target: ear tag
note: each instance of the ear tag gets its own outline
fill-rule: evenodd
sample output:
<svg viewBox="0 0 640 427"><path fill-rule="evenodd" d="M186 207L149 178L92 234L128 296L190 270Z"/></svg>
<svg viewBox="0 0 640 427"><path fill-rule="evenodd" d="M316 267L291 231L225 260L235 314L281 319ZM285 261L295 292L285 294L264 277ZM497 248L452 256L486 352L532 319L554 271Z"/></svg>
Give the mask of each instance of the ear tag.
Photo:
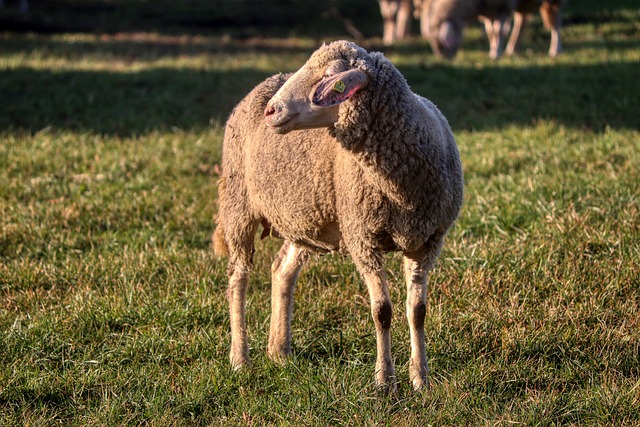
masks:
<svg viewBox="0 0 640 427"><path fill-rule="evenodd" d="M339 80L334 84L333 89L333 90L340 93L344 93L346 87L344 82L340 80Z"/></svg>

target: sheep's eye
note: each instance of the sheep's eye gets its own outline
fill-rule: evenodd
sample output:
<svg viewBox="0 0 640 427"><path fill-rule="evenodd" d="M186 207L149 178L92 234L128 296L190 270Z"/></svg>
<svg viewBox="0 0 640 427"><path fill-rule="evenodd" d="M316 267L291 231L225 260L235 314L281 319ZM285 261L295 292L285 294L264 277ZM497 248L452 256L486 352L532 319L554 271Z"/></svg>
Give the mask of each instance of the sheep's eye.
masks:
<svg viewBox="0 0 640 427"><path fill-rule="evenodd" d="M334 75L338 72L339 72L335 67L330 66L326 68L323 74L323 77L328 77Z"/></svg>
<svg viewBox="0 0 640 427"><path fill-rule="evenodd" d="M337 62L330 63L327 67L324 72L323 77L328 77L339 73L343 71L345 71L345 64L341 61L335 61Z"/></svg>

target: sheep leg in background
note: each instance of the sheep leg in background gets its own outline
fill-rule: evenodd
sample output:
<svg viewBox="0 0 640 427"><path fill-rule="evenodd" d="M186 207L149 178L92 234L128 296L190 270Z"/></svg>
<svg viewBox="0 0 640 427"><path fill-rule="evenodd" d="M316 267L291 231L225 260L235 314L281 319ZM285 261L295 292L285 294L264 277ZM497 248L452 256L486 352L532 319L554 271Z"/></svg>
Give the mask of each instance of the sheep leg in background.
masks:
<svg viewBox="0 0 640 427"><path fill-rule="evenodd" d="M380 0L380 9L383 20L383 44L387 46L392 44L395 40L396 34L395 17L398 9L398 5L397 1L393 0Z"/></svg>
<svg viewBox="0 0 640 427"><path fill-rule="evenodd" d="M271 315L268 351L270 358L276 362L283 363L289 357L291 349L291 322L293 307L295 287L298 275L304 263L308 257L308 251L286 240L272 264Z"/></svg>
<svg viewBox="0 0 640 427"><path fill-rule="evenodd" d="M561 45L559 33L559 29L561 25L561 18L560 5L558 2L544 1L540 8L540 13L545 27L551 31L551 39L549 51L549 56L554 57L558 55L561 51Z"/></svg>
<svg viewBox="0 0 640 427"><path fill-rule="evenodd" d="M513 55L517 48L522 29L526 22L527 18L527 14L515 11L513 19L513 27L505 52L509 56Z"/></svg>
<svg viewBox="0 0 640 427"><path fill-rule="evenodd" d="M253 250L253 241L258 224L252 224L238 234L232 233L226 233L229 250L229 263L228 271L229 283L227 291L227 296L230 306L231 342L230 360L233 367L237 369L249 364L249 350L245 319L246 294ZM239 239L229 238L231 236L239 236Z"/></svg>
<svg viewBox="0 0 640 427"><path fill-rule="evenodd" d="M428 22L430 4L431 0L413 0L414 10L413 12L414 18L418 20L420 24L420 34L424 39L428 39L429 35L429 20Z"/></svg>
<svg viewBox="0 0 640 427"><path fill-rule="evenodd" d="M391 391L396 391L397 387L396 383L395 370L391 354L391 338L390 331L392 316L392 303L389 295L386 274L383 267L381 255L372 255L367 260L367 266L372 260L376 264L374 268L365 267L365 263L363 263L353 257L356 266L364 280L369 293L372 316L374 321L376 332L376 349L377 351L375 369L375 375L376 385L381 388Z"/></svg>
<svg viewBox="0 0 640 427"><path fill-rule="evenodd" d="M383 44L387 46L391 45L396 41L404 39L409 34L412 11L412 0L379 0L381 13L383 20Z"/></svg>
<svg viewBox="0 0 640 427"><path fill-rule="evenodd" d="M410 27L412 14L412 0L400 0L399 3L396 18L396 23L395 36L396 40L402 40L408 36L410 31Z"/></svg>
<svg viewBox="0 0 640 427"><path fill-rule="evenodd" d="M504 19L495 19L493 20L486 17L479 18L483 21L487 35L490 45L490 58L495 59L499 58L500 52L500 44L502 32L502 28L504 23Z"/></svg>

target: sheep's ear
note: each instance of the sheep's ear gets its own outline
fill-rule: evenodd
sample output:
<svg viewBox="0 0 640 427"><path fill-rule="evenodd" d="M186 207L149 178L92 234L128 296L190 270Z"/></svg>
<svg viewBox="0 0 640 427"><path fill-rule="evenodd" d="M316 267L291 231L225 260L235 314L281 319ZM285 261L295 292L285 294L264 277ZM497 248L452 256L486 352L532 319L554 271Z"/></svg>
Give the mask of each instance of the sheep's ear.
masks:
<svg viewBox="0 0 640 427"><path fill-rule="evenodd" d="M325 77L316 87L312 97L312 101L314 105L322 107L330 107L341 103L349 99L359 90L367 86L369 80L367 75L361 71L356 69L352 69L334 75Z"/></svg>

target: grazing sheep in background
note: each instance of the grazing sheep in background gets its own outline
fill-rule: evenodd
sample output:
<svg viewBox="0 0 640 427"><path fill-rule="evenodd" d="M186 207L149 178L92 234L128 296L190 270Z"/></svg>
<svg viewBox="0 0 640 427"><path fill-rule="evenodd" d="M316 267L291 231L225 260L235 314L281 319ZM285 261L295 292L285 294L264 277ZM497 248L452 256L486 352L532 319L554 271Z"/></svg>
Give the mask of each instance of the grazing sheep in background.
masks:
<svg viewBox="0 0 640 427"><path fill-rule="evenodd" d="M421 18L421 34L430 41L433 50L436 55L448 58L454 57L461 43L464 28L468 23L479 19L483 22L490 45L490 57L496 59L500 54L500 46L506 20L514 15L514 27L506 51L510 55L514 53L526 16L538 7L542 16L546 28L551 30L552 36L549 56L556 56L560 50L559 28L560 24L560 7L563 0L414 0L416 5L416 12Z"/></svg>
<svg viewBox="0 0 640 427"><path fill-rule="evenodd" d="M410 379L416 390L428 385L424 332L428 272L433 266L442 246L445 235L457 216L463 199L463 178L459 155L452 131L443 115L430 101L413 93L400 72L380 53L368 53L354 43L339 41L319 48L296 74L272 76L258 86L236 106L227 123L224 138L218 221L213 241L216 252L229 255L228 265L231 336L230 361L237 368L249 363L245 310L246 293L254 246L254 236L260 223L264 228L263 236L271 234L284 238L284 243L272 265L272 311L267 354L276 361L284 360L290 355L293 296L297 276L310 251L349 253L368 289L377 338L376 384L394 391L396 386L394 366L391 355L390 332L392 309L382 255L390 251L402 251L407 289L406 309L411 337Z"/></svg>
<svg viewBox="0 0 640 427"><path fill-rule="evenodd" d="M428 39L435 54L447 58L452 58L456 53L462 41L463 30L467 24L480 18L485 24L485 28L490 41L490 57L497 58L499 50L499 39L505 21L513 12L518 0L422 0L415 3L421 20L421 34Z"/></svg>
<svg viewBox="0 0 640 427"><path fill-rule="evenodd" d="M383 44L387 46L391 45L396 41L404 39L409 33L411 21L412 7L411 0L379 0L381 13L383 20Z"/></svg>

